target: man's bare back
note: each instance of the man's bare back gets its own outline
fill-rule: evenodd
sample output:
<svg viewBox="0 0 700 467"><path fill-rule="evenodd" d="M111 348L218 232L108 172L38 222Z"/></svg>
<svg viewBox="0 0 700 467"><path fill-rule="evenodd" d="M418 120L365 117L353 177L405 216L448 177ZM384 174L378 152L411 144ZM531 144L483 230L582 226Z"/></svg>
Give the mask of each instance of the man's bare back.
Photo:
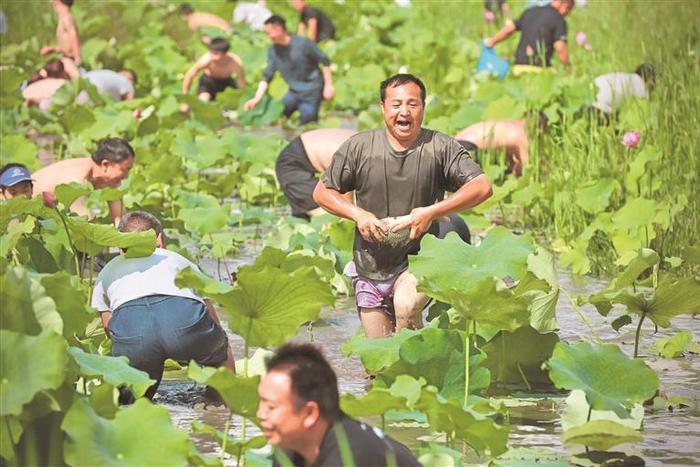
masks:
<svg viewBox="0 0 700 467"><path fill-rule="evenodd" d="M33 173L32 177L34 180L34 197L39 197L45 192L53 194L57 186L61 184L67 184L73 182L80 184L86 184L91 183L90 176L93 164L92 160L88 157L82 158L74 158L62 160L49 165ZM93 217L85 203L85 199L82 198L75 201L75 203L70 207L71 211L77 214Z"/></svg>
<svg viewBox="0 0 700 467"><path fill-rule="evenodd" d="M202 27L215 27L227 31L231 31L232 29L229 23L224 19L214 14L203 12L194 12L184 17L188 25L189 29L195 31Z"/></svg>
<svg viewBox="0 0 700 467"><path fill-rule="evenodd" d="M511 167L518 177L522 173L522 169L528 162L529 139L527 129L527 122L524 118L515 120L490 120L477 123L462 130L454 136L458 140L468 141L475 144L480 149L504 149L508 156Z"/></svg>
<svg viewBox="0 0 700 467"><path fill-rule="evenodd" d="M300 136L308 157L311 163L318 172L323 172L330 164L333 155L342 144L349 138L358 132L354 130L344 129L316 129L304 133Z"/></svg>

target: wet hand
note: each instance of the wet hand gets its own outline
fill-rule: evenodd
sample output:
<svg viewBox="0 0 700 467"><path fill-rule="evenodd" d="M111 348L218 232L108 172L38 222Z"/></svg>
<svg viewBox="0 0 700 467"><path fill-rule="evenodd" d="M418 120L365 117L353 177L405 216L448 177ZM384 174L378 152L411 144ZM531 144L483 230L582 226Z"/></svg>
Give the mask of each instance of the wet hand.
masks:
<svg viewBox="0 0 700 467"><path fill-rule="evenodd" d="M244 106L244 110L249 111L253 109L258 103L258 101L257 100L253 98L245 102Z"/></svg>
<svg viewBox="0 0 700 467"><path fill-rule="evenodd" d="M389 228L385 223L378 219L372 213L366 212L356 219L357 227L363 239L372 242L381 242L389 232Z"/></svg>
<svg viewBox="0 0 700 467"><path fill-rule="evenodd" d="M493 48L494 44L494 39L490 38L486 38L484 41L484 44L489 48Z"/></svg>
<svg viewBox="0 0 700 467"><path fill-rule="evenodd" d="M334 87L331 85L325 85L323 89L323 98L326 100L331 100L334 96Z"/></svg>
<svg viewBox="0 0 700 467"><path fill-rule="evenodd" d="M54 52L55 48L52 46L43 46L40 50L40 55L42 55L42 56L50 54Z"/></svg>
<svg viewBox="0 0 700 467"><path fill-rule="evenodd" d="M434 219L433 215L429 207L420 207L412 210L408 220L395 225L391 230L395 232L409 228L411 229L409 238L412 240L419 238L429 229Z"/></svg>

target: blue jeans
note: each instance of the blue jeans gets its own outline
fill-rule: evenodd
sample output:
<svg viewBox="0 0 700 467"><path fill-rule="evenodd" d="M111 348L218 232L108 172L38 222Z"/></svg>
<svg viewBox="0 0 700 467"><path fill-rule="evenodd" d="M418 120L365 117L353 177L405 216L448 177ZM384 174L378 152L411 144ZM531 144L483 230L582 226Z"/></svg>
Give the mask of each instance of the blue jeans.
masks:
<svg viewBox="0 0 700 467"><path fill-rule="evenodd" d="M114 312L108 326L112 334L112 356L128 356L131 366L148 373L157 382L147 390L146 396L150 398L154 395L162 377L165 359L170 358L177 361L194 360L201 365L220 366L227 358L228 341L225 331L212 319L203 303L189 298L163 295L153 295L129 301L118 307Z"/></svg>
<svg viewBox="0 0 700 467"><path fill-rule="evenodd" d="M300 115L299 124L304 124L318 121L319 110L322 100L322 89L303 92L298 92L290 90L283 96L284 109L283 113L285 117L289 118L294 111L298 110Z"/></svg>

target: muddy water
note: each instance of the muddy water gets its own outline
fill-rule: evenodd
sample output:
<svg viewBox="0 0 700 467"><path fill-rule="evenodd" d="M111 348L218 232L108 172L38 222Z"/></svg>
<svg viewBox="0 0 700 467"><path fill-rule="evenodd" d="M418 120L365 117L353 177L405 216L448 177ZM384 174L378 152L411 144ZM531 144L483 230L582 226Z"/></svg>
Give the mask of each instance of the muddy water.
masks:
<svg viewBox="0 0 700 467"><path fill-rule="evenodd" d="M635 454L643 458L648 465L700 465L700 357L696 355L672 360L653 357L652 344L658 338L671 335L680 330L693 330L696 340L700 339L700 318L685 316L674 319L672 328L654 334L653 326L644 326L640 348L645 360L659 375L666 396L681 396L691 400L693 407L669 412L647 413L644 421L643 442L618 447L630 454ZM322 309L320 320L314 324L312 332L302 328L295 340L300 341L311 340L322 347L338 375L341 392L363 394L367 385L360 359L343 357L340 346L355 333L359 326L352 298L341 298L334 309ZM540 450L566 459L577 451L562 447L561 436L560 413L564 406L564 398L543 396L530 405L510 408L510 432L508 444L510 448L520 447ZM185 380L184 372L168 374L159 391L158 401L169 409L176 425L188 430L193 420L199 420L214 425L223 431L228 413L223 406L207 405L202 389ZM605 341L618 343L629 355L633 352L634 326L627 326L620 335L607 324L613 319L601 317L592 307L584 307L581 311L598 337ZM583 336L591 336L591 331L567 299L563 296L558 304L557 315L561 329L558 333L563 341L576 342ZM561 273L559 278L562 287L573 296L595 292L607 284L587 279L584 283L574 283L569 275ZM418 438L427 436L425 429L389 427L387 431L413 449L417 449L421 443ZM229 270L253 260L260 243L245 247L236 259L229 262ZM219 454L218 446L208 438L195 437L199 449L204 452ZM241 337L230 335L235 355L239 358L244 350ZM237 437L240 432L239 421L233 418L229 434ZM207 262L203 267L212 275L217 276L217 262ZM255 434L255 428L248 426L247 436ZM482 463L487 459L469 458L471 462ZM227 458L226 465L235 465L235 460Z"/></svg>

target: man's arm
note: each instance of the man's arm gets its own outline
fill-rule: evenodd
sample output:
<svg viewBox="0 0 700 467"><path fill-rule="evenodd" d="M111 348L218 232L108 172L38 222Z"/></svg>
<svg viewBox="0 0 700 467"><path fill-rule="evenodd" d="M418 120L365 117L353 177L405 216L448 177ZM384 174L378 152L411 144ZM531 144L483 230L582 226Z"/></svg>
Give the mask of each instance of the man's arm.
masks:
<svg viewBox="0 0 700 467"><path fill-rule="evenodd" d="M485 40L486 46L490 48L493 47L500 42L504 40L514 33L517 29L515 23L508 21L504 27L492 38L488 38Z"/></svg>
<svg viewBox="0 0 700 467"><path fill-rule="evenodd" d="M72 58L75 61L76 65L80 65L81 61L80 41L78 33L73 16L71 14L68 20L68 32Z"/></svg>
<svg viewBox="0 0 700 467"><path fill-rule="evenodd" d="M324 84L323 91L323 98L330 101L334 96L334 88L333 84L331 66L323 66L322 71Z"/></svg>
<svg viewBox="0 0 700 467"><path fill-rule="evenodd" d="M247 86L247 83L245 75L245 71L243 63L241 59L236 54L228 53L232 59L234 63L234 68L237 79L240 86L242 88Z"/></svg>
<svg viewBox="0 0 700 467"><path fill-rule="evenodd" d="M566 67L570 66L568 49L566 41L560 40L554 43L554 49L556 50L558 57L562 64Z"/></svg>
<svg viewBox="0 0 700 467"><path fill-rule="evenodd" d="M253 109L260 101L265 94L268 88L268 82L263 80L259 82L259 84L255 96L249 100L244 104L244 109L248 111Z"/></svg>
<svg viewBox="0 0 700 467"><path fill-rule="evenodd" d="M262 80L259 83L254 97L244 103L244 109L248 111L253 109L260 101L267 91L269 84L273 77L277 69L276 61L273 54L272 49L268 50L267 64L263 74Z"/></svg>
<svg viewBox="0 0 700 467"><path fill-rule="evenodd" d="M388 232L388 227L384 223L377 219L375 215L355 205L337 190L326 187L323 181L319 181L313 193L313 200L329 213L354 221L363 238L368 241L377 241L383 239Z"/></svg>
<svg viewBox="0 0 700 467"><path fill-rule="evenodd" d="M398 231L410 227L410 239L417 239L430 228L431 223L435 220L448 214L470 208L479 204L489 198L492 194L491 184L485 174L481 174L461 186L452 196L430 206L416 208L411 211L410 219L393 227L392 231Z"/></svg>
<svg viewBox="0 0 700 467"><path fill-rule="evenodd" d="M118 225L123 215L123 204L121 200L112 200L108 202L109 212L115 226Z"/></svg>
<svg viewBox="0 0 700 467"><path fill-rule="evenodd" d="M102 321L104 330L107 337L111 338L112 335L108 327L110 321L112 317L112 312L108 310L104 311L99 311L100 317Z"/></svg>
<svg viewBox="0 0 700 467"><path fill-rule="evenodd" d="M302 37L305 37L306 27L303 21L300 21L298 25L297 34L298 35Z"/></svg>
<svg viewBox="0 0 700 467"><path fill-rule="evenodd" d="M183 94L188 94L190 89L191 83L195 76L205 68L208 64L208 54L203 57L199 59L185 74L183 80L183 84L182 88Z"/></svg>

